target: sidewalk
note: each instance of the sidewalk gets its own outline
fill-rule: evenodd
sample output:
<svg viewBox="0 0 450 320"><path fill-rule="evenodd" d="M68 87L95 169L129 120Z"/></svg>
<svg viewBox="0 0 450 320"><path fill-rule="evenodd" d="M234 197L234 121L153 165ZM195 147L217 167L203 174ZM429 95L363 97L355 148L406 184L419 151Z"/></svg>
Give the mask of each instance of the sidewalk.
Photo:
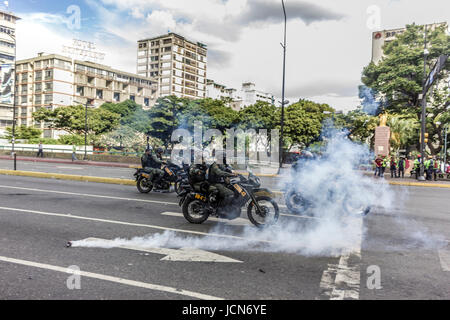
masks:
<svg viewBox="0 0 450 320"><path fill-rule="evenodd" d="M135 164L120 163L108 162L86 161L81 160L75 161L68 159L54 159L48 158L26 157L17 157L16 159L17 161L38 162L48 163L65 164L72 164L83 165L96 166L111 167L130 168L134 168L138 166ZM13 160L12 156L0 156L0 160Z"/></svg>

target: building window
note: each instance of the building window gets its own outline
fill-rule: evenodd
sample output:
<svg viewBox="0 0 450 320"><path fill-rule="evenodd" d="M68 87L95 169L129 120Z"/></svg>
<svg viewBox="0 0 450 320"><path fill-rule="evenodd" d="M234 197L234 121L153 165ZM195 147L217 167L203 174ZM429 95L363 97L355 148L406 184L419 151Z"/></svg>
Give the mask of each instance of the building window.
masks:
<svg viewBox="0 0 450 320"><path fill-rule="evenodd" d="M130 95L130 100L135 101L135 96L134 95Z"/></svg>
<svg viewBox="0 0 450 320"><path fill-rule="evenodd" d="M84 96L84 87L78 86L77 85L77 90L76 88L77 95L82 96Z"/></svg>
<svg viewBox="0 0 450 320"><path fill-rule="evenodd" d="M113 99L115 99L113 100L117 102L120 101L120 93L116 92L115 91L114 95Z"/></svg>
<svg viewBox="0 0 450 320"><path fill-rule="evenodd" d="M52 78L53 75L53 71L52 70L49 70L45 71L45 79L49 79Z"/></svg>
<svg viewBox="0 0 450 320"><path fill-rule="evenodd" d="M96 98L99 99L103 99L103 90L101 90L97 89L96 92Z"/></svg>
<svg viewBox="0 0 450 320"><path fill-rule="evenodd" d="M144 104L147 108L149 105L149 98L144 98Z"/></svg>
<svg viewBox="0 0 450 320"><path fill-rule="evenodd" d="M45 83L45 89L46 91L50 91L53 90L53 84L52 82L49 82Z"/></svg>
<svg viewBox="0 0 450 320"><path fill-rule="evenodd" d="M35 91L37 92L41 92L42 90L42 83L36 83L35 86Z"/></svg>
<svg viewBox="0 0 450 320"><path fill-rule="evenodd" d="M45 95L45 99L44 101L45 103L49 103L53 101L53 97L50 93L50 95Z"/></svg>

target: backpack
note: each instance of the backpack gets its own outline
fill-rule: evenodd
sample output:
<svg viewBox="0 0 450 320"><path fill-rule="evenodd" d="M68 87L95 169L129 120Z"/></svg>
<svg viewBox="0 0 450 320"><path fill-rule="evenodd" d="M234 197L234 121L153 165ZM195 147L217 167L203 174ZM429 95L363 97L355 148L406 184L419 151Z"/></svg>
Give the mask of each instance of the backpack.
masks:
<svg viewBox="0 0 450 320"><path fill-rule="evenodd" d="M204 182L208 179L206 178L207 170L205 166L199 165L198 165L195 164L190 167L188 176L190 184L195 184L200 182Z"/></svg>

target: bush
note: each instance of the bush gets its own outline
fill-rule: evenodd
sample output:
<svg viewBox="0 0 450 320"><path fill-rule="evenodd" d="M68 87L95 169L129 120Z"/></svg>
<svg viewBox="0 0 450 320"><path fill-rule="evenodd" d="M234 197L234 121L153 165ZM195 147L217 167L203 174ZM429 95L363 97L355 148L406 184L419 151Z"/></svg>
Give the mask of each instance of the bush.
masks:
<svg viewBox="0 0 450 320"><path fill-rule="evenodd" d="M83 135L78 135L74 134L72 135L64 135L60 136L58 140L61 143L59 144L70 145L74 145L72 144L79 145L84 145L85 143L85 139Z"/></svg>
<svg viewBox="0 0 450 320"><path fill-rule="evenodd" d="M58 140L49 138L31 138L33 139L28 139L27 142L29 144L38 144L41 142L46 145L59 145L63 144Z"/></svg>

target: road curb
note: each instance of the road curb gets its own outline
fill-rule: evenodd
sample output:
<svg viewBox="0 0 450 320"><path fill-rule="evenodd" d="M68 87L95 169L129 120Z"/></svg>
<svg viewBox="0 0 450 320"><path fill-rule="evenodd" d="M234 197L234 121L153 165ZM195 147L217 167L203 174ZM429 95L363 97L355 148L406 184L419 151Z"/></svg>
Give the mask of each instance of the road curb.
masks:
<svg viewBox="0 0 450 320"><path fill-rule="evenodd" d="M87 182L104 183L109 184L128 185L135 186L136 182L133 180L114 178L98 177L86 176L72 175L52 173L35 172L25 171L0 170L0 174L4 175L19 176L42 178L52 179L65 180L80 181Z"/></svg>
<svg viewBox="0 0 450 320"><path fill-rule="evenodd" d="M443 188L450 188L450 184L431 184L415 182L387 182L391 185L410 186L424 187Z"/></svg>
<svg viewBox="0 0 450 320"><path fill-rule="evenodd" d="M90 182L111 184L136 186L135 180L128 179L110 178L102 177L86 176L72 175L52 173L34 172L28 171L20 171L6 170L0 169L0 175L22 176L51 179L68 180ZM387 182L391 185L408 186L423 187L440 188L450 188L450 184L431 184L416 182ZM273 191L273 193L279 196L283 196L283 192L277 191Z"/></svg>

